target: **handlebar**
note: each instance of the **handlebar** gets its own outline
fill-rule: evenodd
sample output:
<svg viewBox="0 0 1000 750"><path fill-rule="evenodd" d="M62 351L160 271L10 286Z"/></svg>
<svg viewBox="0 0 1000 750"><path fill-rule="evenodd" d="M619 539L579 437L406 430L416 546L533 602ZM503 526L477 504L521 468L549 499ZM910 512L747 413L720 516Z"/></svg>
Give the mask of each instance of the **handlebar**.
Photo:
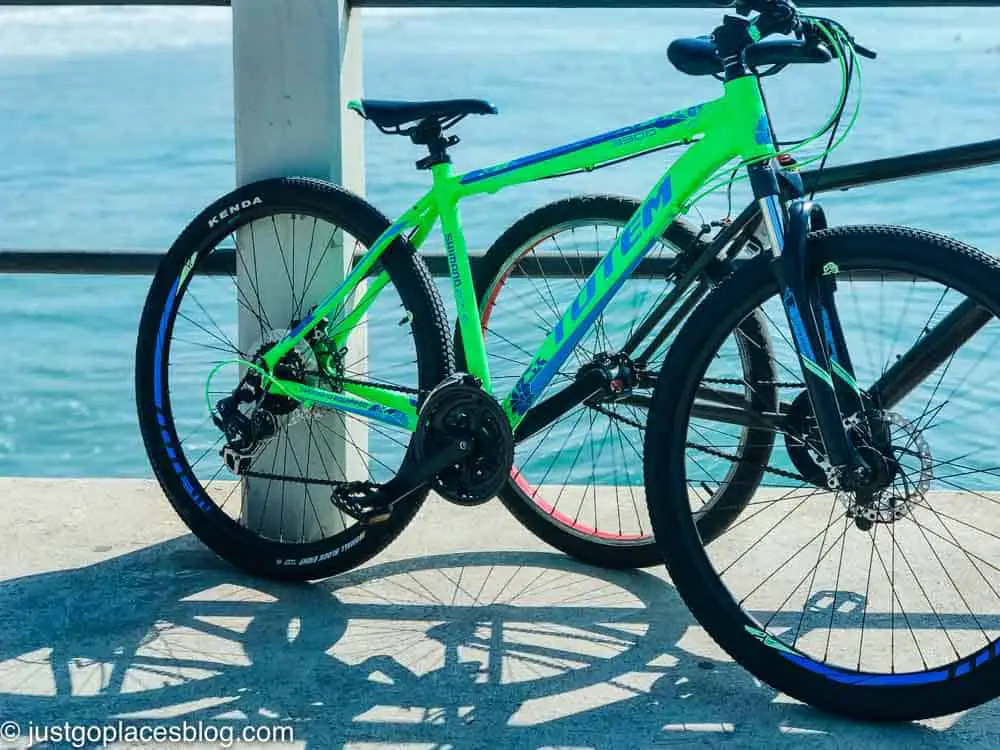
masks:
<svg viewBox="0 0 1000 750"><path fill-rule="evenodd" d="M739 16L725 16L722 25L713 32L712 36L720 55L727 64L738 64L745 49L768 36L779 34L792 34L810 44L821 45L826 43L830 32L841 31L858 55L875 60L876 53L858 43L838 22L800 14L793 0L736 0L734 9ZM744 18L754 12L758 14L752 21ZM837 50L829 50L836 56Z"/></svg>

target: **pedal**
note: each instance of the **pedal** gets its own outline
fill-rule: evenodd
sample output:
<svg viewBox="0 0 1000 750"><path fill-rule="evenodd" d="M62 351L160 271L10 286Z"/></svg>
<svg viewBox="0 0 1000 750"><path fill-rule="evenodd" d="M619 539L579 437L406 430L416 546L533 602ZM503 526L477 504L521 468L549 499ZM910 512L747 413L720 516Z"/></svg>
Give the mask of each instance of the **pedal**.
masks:
<svg viewBox="0 0 1000 750"><path fill-rule="evenodd" d="M235 475L240 476L249 472L255 459L259 457L267 443L261 442L256 444L253 450L249 452L241 451L228 445L220 450L220 454L227 468Z"/></svg>
<svg viewBox="0 0 1000 750"><path fill-rule="evenodd" d="M384 498L385 494L380 486L366 481L346 482L335 488L331 494L331 501L337 507L364 525L375 525L386 522L391 518L394 502L386 502Z"/></svg>
<svg viewBox="0 0 1000 750"><path fill-rule="evenodd" d="M392 516L391 508L390 510L382 512L376 512L370 515L361 517L359 520L363 525L377 525L388 521Z"/></svg>

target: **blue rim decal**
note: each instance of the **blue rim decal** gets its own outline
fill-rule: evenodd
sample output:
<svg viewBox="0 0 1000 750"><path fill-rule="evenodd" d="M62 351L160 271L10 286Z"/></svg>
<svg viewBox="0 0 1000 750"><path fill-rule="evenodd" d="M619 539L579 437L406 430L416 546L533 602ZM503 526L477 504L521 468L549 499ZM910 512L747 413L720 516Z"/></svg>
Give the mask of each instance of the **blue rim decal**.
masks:
<svg viewBox="0 0 1000 750"><path fill-rule="evenodd" d="M175 307L182 278L178 277L168 293L158 331L154 355L154 401L157 421L161 428L160 433L169 461L183 488L190 498L198 507L207 512L213 509L214 505L198 492L193 474L182 463L178 458L179 451L175 450L172 437L167 427L167 420L163 412L164 393L161 371L163 367L167 328ZM182 276L187 277L182 270Z"/></svg>
<svg viewBox="0 0 1000 750"><path fill-rule="evenodd" d="M879 675L845 671L822 664L800 654L783 651L779 651L784 657L810 671L844 684L860 685L876 687L883 686L917 685L943 681L949 678L949 671L945 669L916 673L895 674Z"/></svg>
<svg viewBox="0 0 1000 750"><path fill-rule="evenodd" d="M161 374L163 354L165 343L166 330L176 299L180 282L179 277L174 283L167 297L158 332L154 358L154 402L158 410L162 407L162 385Z"/></svg>
<svg viewBox="0 0 1000 750"><path fill-rule="evenodd" d="M988 646L950 666L916 672L889 674L877 674L854 671L833 667L810 658L791 648L770 634L747 624L746 631L761 643L795 664L813 673L840 683L865 687L912 686L936 683L965 675L985 664L992 659L1000 655L1000 638Z"/></svg>

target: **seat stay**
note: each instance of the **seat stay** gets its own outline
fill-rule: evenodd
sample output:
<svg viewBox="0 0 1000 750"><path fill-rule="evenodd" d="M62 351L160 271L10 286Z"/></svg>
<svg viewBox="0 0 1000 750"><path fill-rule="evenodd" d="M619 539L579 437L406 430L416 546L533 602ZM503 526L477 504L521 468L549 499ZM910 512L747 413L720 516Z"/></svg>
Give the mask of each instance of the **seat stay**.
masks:
<svg viewBox="0 0 1000 750"><path fill-rule="evenodd" d="M406 229L415 229L415 235L421 235L422 242L437 220L437 209L432 190L421 198L395 222L388 227L375 241L366 253L356 260L348 276L323 300L301 320L294 330L264 354L264 363L270 370L326 317L342 312L355 321L360 320L377 295L362 294L357 298L359 288L365 281L383 254L397 237L403 236ZM378 276L374 283L380 283ZM352 304L352 298L357 301Z"/></svg>

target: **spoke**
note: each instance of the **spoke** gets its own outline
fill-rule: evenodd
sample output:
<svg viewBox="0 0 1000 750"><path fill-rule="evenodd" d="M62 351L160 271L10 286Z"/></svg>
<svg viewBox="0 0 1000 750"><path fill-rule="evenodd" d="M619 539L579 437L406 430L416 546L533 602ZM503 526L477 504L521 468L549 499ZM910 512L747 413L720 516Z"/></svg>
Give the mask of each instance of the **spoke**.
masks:
<svg viewBox="0 0 1000 750"><path fill-rule="evenodd" d="M313 216L313 224L310 238L310 242L305 263L305 274L308 276L314 247L316 228L319 220ZM295 311L296 317L301 317L307 291L307 289L303 288L302 294L296 303Z"/></svg>
<svg viewBox="0 0 1000 750"><path fill-rule="evenodd" d="M956 658L960 658L961 656L941 618L934 606L929 596L920 581L908 558L896 538L894 533L892 533L892 543L899 552L901 558L907 569L913 577L918 589L937 620L939 630L944 634L955 653ZM926 668L927 663L921 650L921 658ZM902 606L900 602L901 613L905 615L902 611ZM916 524L919 529L921 524Z"/></svg>
<svg viewBox="0 0 1000 750"><path fill-rule="evenodd" d="M749 592L739 601L740 607L752 596L778 573L783 570L786 566L820 537L827 530L826 529L817 533L795 551L792 555L787 558L770 574L762 580ZM720 577L731 568L736 561L733 562L723 571L719 573ZM846 511L836 518L837 522L846 517ZM752 549L760 540L742 554L739 559ZM788 515L795 510L794 508Z"/></svg>
<svg viewBox="0 0 1000 750"><path fill-rule="evenodd" d="M817 557L816 567L812 569L813 582L810 583L800 615L799 623L795 631L791 646L794 648L802 631L806 612L806 606L809 602L817 568L846 536L849 526L845 527L829 547L825 547L826 535L821 542L819 553ZM785 607L802 585L810 576L810 572L806 572L799 580L786 597L774 610L771 616L764 624L765 631L774 618L782 614Z"/></svg>
<svg viewBox="0 0 1000 750"><path fill-rule="evenodd" d="M335 244L339 232L342 236L346 234L340 226L334 226L334 230L326 244L316 264L315 268L304 285L302 296L303 304L313 283L321 270L324 266L324 262L330 250ZM351 251L352 259L360 242L356 241ZM346 238L343 244L347 245Z"/></svg>
<svg viewBox="0 0 1000 750"><path fill-rule="evenodd" d="M224 330L219 325L215 319L202 304L194 293L193 289L189 286L185 296L190 298L202 311L221 336L220 340L225 345L232 347L234 351L239 352L239 349L226 334Z"/></svg>
<svg viewBox="0 0 1000 750"><path fill-rule="evenodd" d="M869 593L871 589L871 577L877 542L877 536L880 524L875 524L872 535L872 543L869 558L868 570L866 579L865 604L862 613L861 630L861 634L859 642L859 649L857 670L861 672L861 666L863 655L863 648L865 627L868 611L868 606L871 600ZM894 627L892 615L890 615L890 632L894 631ZM894 588L894 581L890 581L890 586ZM892 643L889 649L892 650Z"/></svg>
<svg viewBox="0 0 1000 750"><path fill-rule="evenodd" d="M872 544L882 568L890 582L890 636L891 640L890 659L890 665L891 673L895 674L895 655L894 648L895 640L894 613L897 604L925 670L929 668L915 633L897 592L895 585L895 556L898 545L895 539L894 524L890 524L889 527L891 543L890 547L892 552L891 569L887 568L878 547Z"/></svg>
<svg viewBox="0 0 1000 750"><path fill-rule="evenodd" d="M836 600L836 596L840 589L841 572L843 568L843 561L846 548L846 535L853 520L845 515L845 522L844 531L841 537L841 549L840 558L838 564L836 580L834 586L834 605ZM834 619L837 608L831 604L830 611L830 617L824 655L824 661L828 658L829 654L830 641L832 636Z"/></svg>
<svg viewBox="0 0 1000 750"><path fill-rule="evenodd" d="M989 637L958 585L928 538L921 524L915 524L931 550L934 557L944 572L949 582L965 606L988 643L990 642ZM954 545L964 553L967 560L972 561L965 549L959 545L949 527L938 517L939 521L952 538ZM976 570L995 594L996 592L979 569L973 564ZM929 505L922 506L934 513L933 508Z"/></svg>
<svg viewBox="0 0 1000 750"><path fill-rule="evenodd" d="M762 535L749 547L723 570L719 572L720 576L725 574L729 569L743 558L747 554L763 541L763 539L781 523L789 517L801 507L814 495L818 493L818 489L817 492L812 493L804 498L793 508L783 516ZM820 536L821 532L816 534L816 537Z"/></svg>
<svg viewBox="0 0 1000 750"><path fill-rule="evenodd" d="M232 344L227 339L221 338L199 323L188 317L185 313L178 310L176 314L178 318L182 318L191 324L204 332L209 336L222 344L225 348L221 350L236 354L238 356L242 356L240 350ZM201 344L206 348L212 348L207 345Z"/></svg>
<svg viewBox="0 0 1000 750"><path fill-rule="evenodd" d="M812 574L809 587L806 593L806 601L809 601L815 582L819 567L826 555L823 551L826 543L827 534L832 524L833 516L838 504L836 497L834 496L831 507L817 559L812 569ZM802 627L806 610L803 606L796 632L795 638L791 645L794 647L799 635L802 631ZM778 609L780 611L805 579L805 577L797 585ZM832 550L836 543L829 548ZM807 572L806 577L810 576Z"/></svg>
<svg viewBox="0 0 1000 750"><path fill-rule="evenodd" d="M576 428L582 420L587 412L581 408L576 421L564 440L562 445L544 473L538 487L544 486L545 482L558 460L559 456L566 448ZM551 507L550 515L554 513L559 500L566 485L563 485L555 502ZM581 443L576 455L577 459L584 445ZM569 473L571 473L575 464L575 459L573 464L570 468Z"/></svg>
<svg viewBox="0 0 1000 750"><path fill-rule="evenodd" d="M258 307L262 315L264 308L259 291L260 287L258 265L256 255L256 246L254 228L254 222L250 222L249 225L251 240L251 249L253 264L253 268L254 282L252 286L257 296ZM262 341L265 337L265 331L261 327L261 335ZM273 328L272 324L268 321L268 328ZM265 314L265 321L267 319Z"/></svg>

